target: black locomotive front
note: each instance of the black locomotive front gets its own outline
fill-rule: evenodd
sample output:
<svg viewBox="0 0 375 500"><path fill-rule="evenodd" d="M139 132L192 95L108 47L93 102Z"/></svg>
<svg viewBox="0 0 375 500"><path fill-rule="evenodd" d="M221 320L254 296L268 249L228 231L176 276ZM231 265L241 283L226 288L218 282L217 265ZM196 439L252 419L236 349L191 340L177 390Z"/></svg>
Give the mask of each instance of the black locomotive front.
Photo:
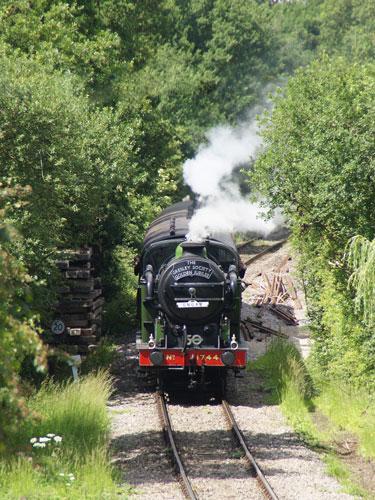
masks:
<svg viewBox="0 0 375 500"><path fill-rule="evenodd" d="M203 382L213 374L229 366L236 370L246 365L246 349L241 345L240 332L240 311L241 293L238 255L232 239L229 235L218 235L202 241L189 241L185 239L190 218L193 212L193 202L187 202L174 205L163 212L151 225L145 236L142 255L138 267L139 276L138 305L140 327L137 337L140 365L161 372L170 372L180 370L188 374L190 388Z"/></svg>

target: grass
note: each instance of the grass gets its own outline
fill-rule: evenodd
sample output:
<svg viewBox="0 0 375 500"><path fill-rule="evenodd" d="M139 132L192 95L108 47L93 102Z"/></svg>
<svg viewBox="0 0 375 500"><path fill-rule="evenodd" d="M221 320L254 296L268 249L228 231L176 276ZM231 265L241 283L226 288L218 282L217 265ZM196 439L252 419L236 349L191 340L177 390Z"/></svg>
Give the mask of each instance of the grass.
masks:
<svg viewBox="0 0 375 500"><path fill-rule="evenodd" d="M325 463L326 461L327 467L326 472L330 475L338 479L343 486L346 492L354 496L361 497L367 500L370 500L374 498L372 494L366 491L361 487L357 485L352 483L352 474L349 468L332 453L329 453L324 458Z"/></svg>
<svg viewBox="0 0 375 500"><path fill-rule="evenodd" d="M348 386L349 385L338 387L333 384L329 384L315 400L316 404L320 411L326 415L332 423L335 432L346 431L357 435L359 442L359 451L364 458L370 458L375 460L375 397L364 388L359 388Z"/></svg>
<svg viewBox="0 0 375 500"><path fill-rule="evenodd" d="M266 382L265 389L270 392L269 402L272 404L279 404L288 421L294 428L303 440L307 441L312 444L316 442L315 431L309 413L313 408L312 400L313 388L304 364L302 360L299 352L294 345L282 339L277 339L270 343L269 347L264 355L260 358L253 362L248 364L248 369L257 371L262 374Z"/></svg>
<svg viewBox="0 0 375 500"><path fill-rule="evenodd" d="M111 464L108 449L108 434L110 422L106 410L106 403L111 392L111 380L107 373L99 372L83 377L77 382L56 383L52 380L44 383L39 391L29 398L28 407L32 414L12 437L7 456L2 457L0 461L0 498L6 500L25 498L29 500L85 500L127 499L127 488L120 484L115 470Z"/></svg>
<svg viewBox="0 0 375 500"><path fill-rule="evenodd" d="M358 451L366 458L371 458L375 461L375 397L365 389L344 387L342 382L331 383L320 389L319 395L315 394L312 381L301 357L294 345L281 339L276 339L270 346L265 355L248 365L248 369L260 372L265 380L265 389L270 391L269 402L280 405L282 411L299 436L309 445L321 451L325 448L322 444L334 443L343 432L355 434L359 444ZM333 452L324 454L328 472L339 480L347 492L367 498L373 498L370 493L353 484L350 471ZM317 428L312 417L314 412L319 412L325 416L329 424L325 429Z"/></svg>

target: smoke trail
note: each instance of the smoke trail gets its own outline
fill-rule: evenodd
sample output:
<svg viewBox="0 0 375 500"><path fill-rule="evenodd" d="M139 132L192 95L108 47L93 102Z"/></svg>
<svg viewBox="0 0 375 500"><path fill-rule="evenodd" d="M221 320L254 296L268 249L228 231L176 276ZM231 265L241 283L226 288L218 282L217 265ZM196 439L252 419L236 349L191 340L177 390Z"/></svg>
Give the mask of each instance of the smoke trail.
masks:
<svg viewBox="0 0 375 500"><path fill-rule="evenodd" d="M257 129L254 120L250 124L246 124L233 128L222 126L215 127L207 133L207 144L201 145L195 158L186 161L183 168L184 180L201 199L201 204L191 220L189 230L188 239L201 239L218 232L241 232L254 231L265 236L278 227L281 221L280 216L269 221L265 221L259 218L261 211L259 204L251 203L241 195L240 188L232 179L232 175L237 166L245 164L250 167L249 158L254 156L261 144L261 140L257 133Z"/></svg>

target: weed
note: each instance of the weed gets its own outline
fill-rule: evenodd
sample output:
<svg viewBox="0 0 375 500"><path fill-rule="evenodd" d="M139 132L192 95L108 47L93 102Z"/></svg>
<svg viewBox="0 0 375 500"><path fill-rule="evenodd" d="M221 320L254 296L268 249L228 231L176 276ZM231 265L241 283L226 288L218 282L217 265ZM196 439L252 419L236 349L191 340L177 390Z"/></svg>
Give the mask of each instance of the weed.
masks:
<svg viewBox="0 0 375 500"><path fill-rule="evenodd" d="M34 416L23 423L18 430L13 433L11 442L12 448L0 461L0 498L6 500L25 498L29 500L59 500L65 498L72 500L105 500L113 498L126 498L126 487L116 485L116 472L111 464L108 454L108 439L109 419L106 412L106 403L111 392L111 380L107 373L100 372L82 378L77 382L56 383L52 380L43 383L41 389L29 397L27 404Z"/></svg>

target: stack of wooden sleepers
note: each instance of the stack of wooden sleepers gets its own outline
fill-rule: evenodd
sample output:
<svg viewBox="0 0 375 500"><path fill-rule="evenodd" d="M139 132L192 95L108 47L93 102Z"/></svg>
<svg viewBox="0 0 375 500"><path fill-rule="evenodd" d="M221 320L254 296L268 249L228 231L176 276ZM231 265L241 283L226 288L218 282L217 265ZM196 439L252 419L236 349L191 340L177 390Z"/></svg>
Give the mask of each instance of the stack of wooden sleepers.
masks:
<svg viewBox="0 0 375 500"><path fill-rule="evenodd" d="M54 319L51 326L53 336L50 343L69 346L69 351L80 354L87 353L95 347L101 335L102 308L104 301L102 294L101 279L93 276L94 269L92 265L92 248L85 248L77 251L65 251L63 259L56 261L56 265L60 269L63 279L60 289L60 300L55 304L54 313Z"/></svg>

